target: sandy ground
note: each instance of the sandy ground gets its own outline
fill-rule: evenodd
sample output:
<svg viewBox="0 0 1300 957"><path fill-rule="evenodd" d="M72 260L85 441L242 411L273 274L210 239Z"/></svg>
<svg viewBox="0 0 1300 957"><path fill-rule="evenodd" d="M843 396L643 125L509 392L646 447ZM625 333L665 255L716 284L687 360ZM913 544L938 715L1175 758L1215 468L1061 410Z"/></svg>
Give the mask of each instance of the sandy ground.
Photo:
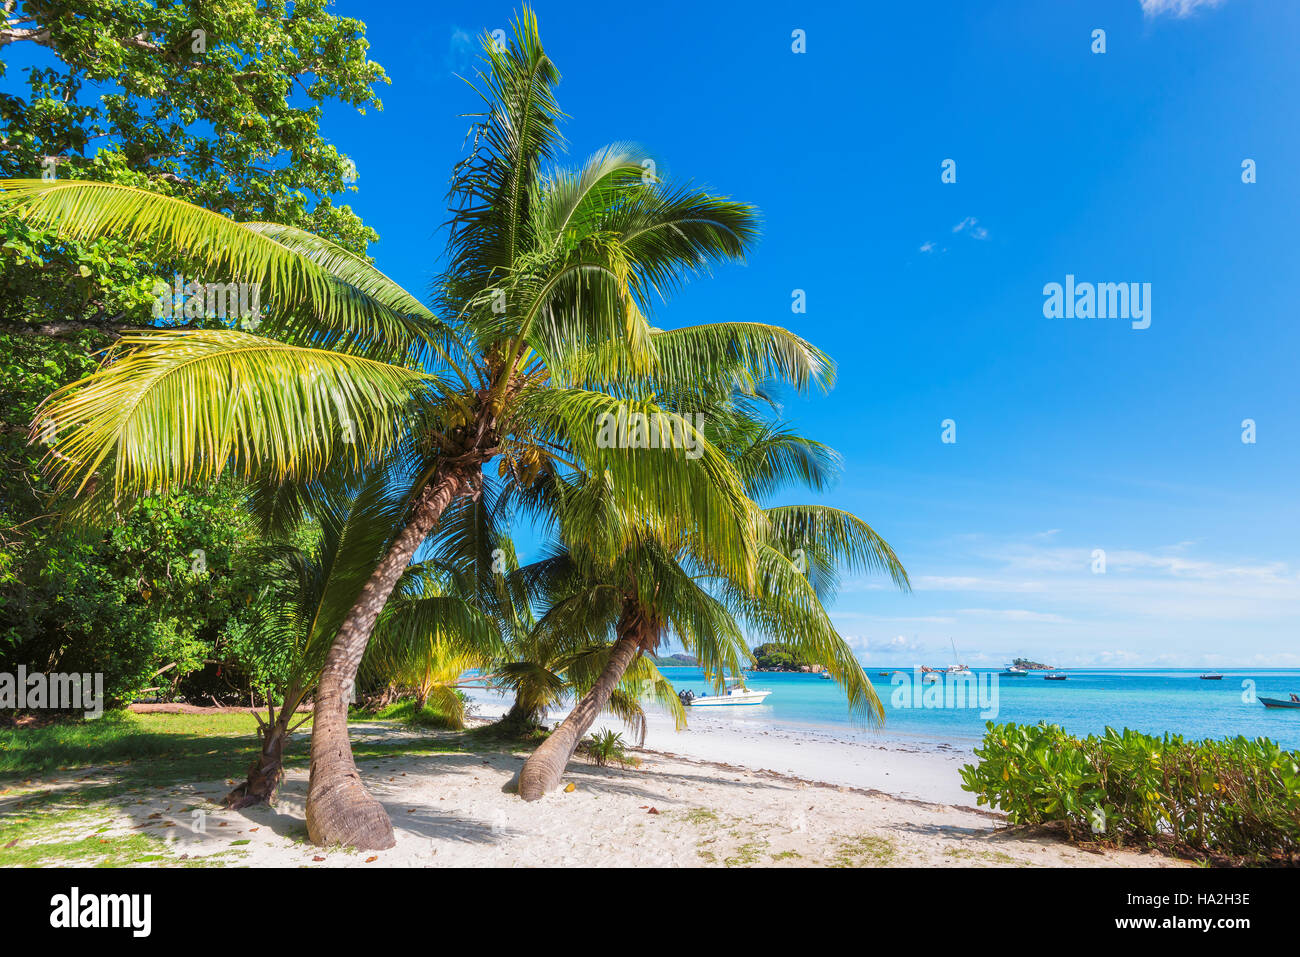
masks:
<svg viewBox="0 0 1300 957"><path fill-rule="evenodd" d="M973 761L974 740L963 746L915 737L843 731L817 727L784 725L747 713L746 709L694 709L687 729L677 732L667 715L648 707L645 748L670 755L773 772L814 781L884 792L904 798L954 805L973 804L973 796L961 788L960 767ZM474 714L485 720L502 716L511 702L502 695L481 690L473 691ZM614 730L630 740L628 729L612 716L602 715L591 730ZM547 716L548 724L564 719L567 709L559 709Z"/></svg>
<svg viewBox="0 0 1300 957"><path fill-rule="evenodd" d="M137 791L103 836L148 833L167 842L168 855L190 863L217 853L222 864L238 866L823 866L1178 866L1178 862L1152 854L1084 851L1046 836L1006 829L1000 818L985 811L903 799L867 789L815 783L786 775L639 750L640 768L597 768L579 756L570 766L564 781L574 786L528 805L511 792L525 753L401 755L361 764L365 784L385 804L396 830L397 847L383 852L361 852L315 848L307 842L303 823L307 770L290 771L277 806L230 812L214 805L233 783L226 780ZM412 734L387 725L354 725L354 738L391 738ZM880 751L877 760L889 765L891 751Z"/></svg>

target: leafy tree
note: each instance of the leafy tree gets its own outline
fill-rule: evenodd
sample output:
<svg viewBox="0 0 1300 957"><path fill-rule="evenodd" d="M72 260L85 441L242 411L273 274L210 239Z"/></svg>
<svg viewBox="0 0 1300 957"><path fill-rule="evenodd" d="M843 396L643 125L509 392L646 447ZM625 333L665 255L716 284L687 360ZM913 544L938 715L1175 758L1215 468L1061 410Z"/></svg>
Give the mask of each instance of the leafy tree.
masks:
<svg viewBox="0 0 1300 957"><path fill-rule="evenodd" d="M10 672L19 663L49 671L104 673L109 701L118 701L142 690L165 698L199 693L246 699L255 665L227 646L250 615L246 607L258 588L256 572L257 537L238 507L243 495L229 484L202 495L186 491L147 499L122 514L103 534L82 534L52 522L38 463L44 445L28 446L27 428L42 397L59 384L93 371L95 363L86 348L101 335L86 330L70 341L0 333L0 368L11 390L0 412L0 457L5 495L0 500L0 660Z"/></svg>
<svg viewBox="0 0 1300 957"><path fill-rule="evenodd" d="M755 647L752 652L755 664L758 668L782 670L796 670L811 663L798 654L795 650L781 644L769 642Z"/></svg>
<svg viewBox="0 0 1300 957"><path fill-rule="evenodd" d="M0 94L0 175L9 178L54 175L61 179L90 179L146 187L239 219L277 222L306 228L360 253L375 236L348 207L335 207L328 197L347 189L358 174L353 164L322 136L319 125L326 103L382 108L373 86L389 82L381 66L369 59L363 23L329 14L327 0L238 0L222 3L194 0L6 0L0 46L33 45L49 51L51 64L26 68L26 95Z"/></svg>
<svg viewBox="0 0 1300 957"><path fill-rule="evenodd" d="M320 118L330 102L380 108L374 87L388 78L371 59L360 21L329 15L326 3L252 3L8 0L0 24L0 75L10 68L5 53L34 47L43 53L0 97L0 176L95 180L135 186L242 218L305 226L359 255L376 236L347 206L336 206L330 196L354 188L355 168L320 133ZM250 646L243 570L223 565L221 556L248 551L234 490L188 492L155 507L119 510L120 527L96 540L50 523L49 492L37 464L48 445L26 446L26 428L41 397L94 371L92 352L106 348L124 331L154 326L154 287L188 262L161 247L140 248L111 230L81 239L23 217L0 218L0 365L5 372L0 432L0 662L104 670L115 696L146 687L154 669L173 666L162 676L164 693L244 694L265 683ZM208 555L208 577L187 579L182 573L195 549ZM205 677L187 678L186 669L205 660ZM201 318L170 323L211 327L221 323ZM196 592L181 601L182 580Z"/></svg>

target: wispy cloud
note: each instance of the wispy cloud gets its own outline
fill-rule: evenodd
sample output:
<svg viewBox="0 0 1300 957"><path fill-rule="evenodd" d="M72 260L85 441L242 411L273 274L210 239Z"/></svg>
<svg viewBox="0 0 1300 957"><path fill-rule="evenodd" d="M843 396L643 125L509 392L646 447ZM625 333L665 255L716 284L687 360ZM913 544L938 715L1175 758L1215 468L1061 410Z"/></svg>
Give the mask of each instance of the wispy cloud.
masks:
<svg viewBox="0 0 1300 957"><path fill-rule="evenodd" d="M1023 609L1006 609L972 608L959 610L958 614L969 616L989 618L1006 621L1021 622L1062 623L1068 620L1059 615Z"/></svg>
<svg viewBox="0 0 1300 957"><path fill-rule="evenodd" d="M861 654L874 655L885 657L919 653L927 649L926 643L912 637L899 635L891 638L873 638L865 636L845 636L845 639L852 649Z"/></svg>
<svg viewBox="0 0 1300 957"><path fill-rule="evenodd" d="M1212 8L1219 6L1224 0L1140 0L1143 11L1147 17L1152 18L1165 14L1171 14L1177 18L1184 18L1189 16L1196 10L1203 7Z"/></svg>
<svg viewBox="0 0 1300 957"><path fill-rule="evenodd" d="M969 216L951 228L954 234L965 231L970 237L979 240L986 240L989 236L988 230L983 227L978 225L978 221L975 217Z"/></svg>

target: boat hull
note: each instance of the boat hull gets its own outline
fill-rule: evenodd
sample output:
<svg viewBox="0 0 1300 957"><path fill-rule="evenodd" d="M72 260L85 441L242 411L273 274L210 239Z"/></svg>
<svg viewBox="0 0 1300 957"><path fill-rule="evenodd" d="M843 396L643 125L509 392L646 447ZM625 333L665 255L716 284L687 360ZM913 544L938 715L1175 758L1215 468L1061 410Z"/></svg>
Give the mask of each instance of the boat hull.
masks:
<svg viewBox="0 0 1300 957"><path fill-rule="evenodd" d="M736 695L696 697L688 701L689 707L728 707L757 705L762 703L772 693L769 691L756 691Z"/></svg>
<svg viewBox="0 0 1300 957"><path fill-rule="evenodd" d="M1267 708L1290 709L1300 709L1300 702L1294 702L1287 699L1279 699L1264 697L1260 696L1259 701Z"/></svg>

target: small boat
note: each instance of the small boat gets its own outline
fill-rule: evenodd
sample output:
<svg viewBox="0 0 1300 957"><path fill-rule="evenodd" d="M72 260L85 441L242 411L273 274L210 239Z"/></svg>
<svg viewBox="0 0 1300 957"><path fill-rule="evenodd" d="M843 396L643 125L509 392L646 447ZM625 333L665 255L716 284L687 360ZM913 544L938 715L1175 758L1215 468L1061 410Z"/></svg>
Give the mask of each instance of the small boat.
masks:
<svg viewBox="0 0 1300 957"><path fill-rule="evenodd" d="M724 692L718 695L696 696L692 691L686 690L679 693L679 698L686 706L697 707L753 705L761 704L772 692L768 690L750 690L745 686L743 676L728 681Z"/></svg>
<svg viewBox="0 0 1300 957"><path fill-rule="evenodd" d="M1222 680L1224 676L1220 673L1214 672L1206 672L1208 673L1203 673L1199 676L1201 680Z"/></svg>
<svg viewBox="0 0 1300 957"><path fill-rule="evenodd" d="M1014 664L1006 665L1004 670L1000 674L1001 677L1027 677L1029 673L1026 669L1020 667Z"/></svg>
<svg viewBox="0 0 1300 957"><path fill-rule="evenodd" d="M832 675L826 671L821 671L818 676L822 680L832 680Z"/></svg>
<svg viewBox="0 0 1300 957"><path fill-rule="evenodd" d="M1300 709L1300 700L1280 699L1260 696L1259 701L1267 708L1277 708Z"/></svg>
<svg viewBox="0 0 1300 957"><path fill-rule="evenodd" d="M1062 681L1067 680L1068 676L1062 673L1052 673L1044 675L1044 680L1057 681Z"/></svg>
<svg viewBox="0 0 1300 957"><path fill-rule="evenodd" d="M877 676L884 677L889 677L891 673L887 671L879 671Z"/></svg>
<svg viewBox="0 0 1300 957"><path fill-rule="evenodd" d="M927 676L934 680L938 680L941 675L972 675L973 673L968 665L960 662L955 646L955 640L952 644L955 664L947 667L933 668L922 665L919 669L923 676Z"/></svg>

